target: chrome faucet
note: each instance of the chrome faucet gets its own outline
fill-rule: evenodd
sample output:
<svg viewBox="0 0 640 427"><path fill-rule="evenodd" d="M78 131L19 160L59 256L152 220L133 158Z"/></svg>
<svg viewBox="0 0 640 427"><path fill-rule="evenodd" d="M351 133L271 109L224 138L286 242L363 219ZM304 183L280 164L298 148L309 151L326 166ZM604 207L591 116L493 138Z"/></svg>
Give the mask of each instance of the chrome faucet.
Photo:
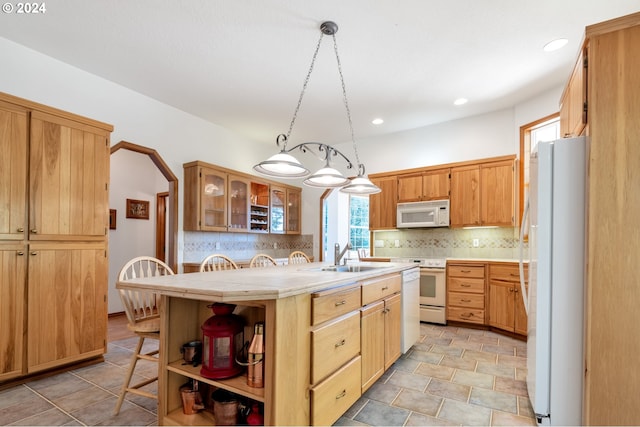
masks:
<svg viewBox="0 0 640 427"><path fill-rule="evenodd" d="M336 243L334 249L334 265L338 266L341 260L349 249L351 249L351 244L347 243L345 247L341 253L339 243ZM344 264L346 265L346 257L344 260Z"/></svg>

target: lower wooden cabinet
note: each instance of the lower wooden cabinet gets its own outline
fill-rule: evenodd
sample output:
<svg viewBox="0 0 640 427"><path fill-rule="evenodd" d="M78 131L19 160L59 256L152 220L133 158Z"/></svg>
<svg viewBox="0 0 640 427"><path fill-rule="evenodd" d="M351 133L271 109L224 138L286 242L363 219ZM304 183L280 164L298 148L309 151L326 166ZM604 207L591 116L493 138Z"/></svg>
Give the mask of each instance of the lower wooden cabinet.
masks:
<svg viewBox="0 0 640 427"><path fill-rule="evenodd" d="M361 395L360 387L361 377L361 357L356 357L324 381L311 388L311 425L331 425L359 399Z"/></svg>
<svg viewBox="0 0 640 427"><path fill-rule="evenodd" d="M521 285L519 279L519 268L518 264L512 263L507 264L489 264L489 325L501 329L523 335L527 335L527 317L521 291ZM525 268L525 277L527 277L528 268Z"/></svg>
<svg viewBox="0 0 640 427"><path fill-rule="evenodd" d="M30 244L28 255L28 294L27 371L31 373L88 358L101 355L106 352L107 305L106 296L106 287L108 272L108 261L104 243L69 243L64 245L47 243Z"/></svg>
<svg viewBox="0 0 640 427"><path fill-rule="evenodd" d="M0 318L2 322L2 331L0 338L0 381L6 380L20 376L23 372L25 301L26 295L25 291L26 251L25 245L18 243L13 244L0 245Z"/></svg>
<svg viewBox="0 0 640 427"><path fill-rule="evenodd" d="M384 302L385 326L384 331L385 341L384 345L385 353L385 371L401 356L401 342L402 318L401 295L399 293L385 299Z"/></svg>
<svg viewBox="0 0 640 427"><path fill-rule="evenodd" d="M362 366L362 391L363 393L401 356L401 296L399 293L375 302L362 308L361 313L361 344Z"/></svg>
<svg viewBox="0 0 640 427"><path fill-rule="evenodd" d="M485 281L485 264L481 263L468 263L461 262L457 263L447 263L447 320L471 323L484 325L486 312Z"/></svg>
<svg viewBox="0 0 640 427"><path fill-rule="evenodd" d="M381 377L384 372L385 347L384 338L385 322L384 305L384 301L378 301L362 308L361 313L361 343L362 365L362 393L364 393L375 381Z"/></svg>

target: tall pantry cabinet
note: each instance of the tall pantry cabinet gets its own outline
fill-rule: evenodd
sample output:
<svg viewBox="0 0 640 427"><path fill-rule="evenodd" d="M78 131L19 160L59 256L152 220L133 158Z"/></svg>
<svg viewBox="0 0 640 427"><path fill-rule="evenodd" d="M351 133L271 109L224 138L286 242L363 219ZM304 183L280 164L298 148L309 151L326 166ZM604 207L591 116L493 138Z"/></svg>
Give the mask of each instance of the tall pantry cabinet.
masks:
<svg viewBox="0 0 640 427"><path fill-rule="evenodd" d="M637 218L640 207L640 78L640 12L586 27L584 41L572 74L561 100L561 117L569 118L561 123L562 134L569 136L586 135L589 152L588 159L587 202L587 245L585 335L585 365L583 411L583 425L640 425L640 417L636 398L640 393L640 372L639 368L640 341L638 337L640 290L638 283L638 260L640 256L640 223Z"/></svg>
<svg viewBox="0 0 640 427"><path fill-rule="evenodd" d="M108 199L110 134L113 126L0 93L0 232L0 320L2 327L0 338L0 382L103 354L106 350L108 258Z"/></svg>

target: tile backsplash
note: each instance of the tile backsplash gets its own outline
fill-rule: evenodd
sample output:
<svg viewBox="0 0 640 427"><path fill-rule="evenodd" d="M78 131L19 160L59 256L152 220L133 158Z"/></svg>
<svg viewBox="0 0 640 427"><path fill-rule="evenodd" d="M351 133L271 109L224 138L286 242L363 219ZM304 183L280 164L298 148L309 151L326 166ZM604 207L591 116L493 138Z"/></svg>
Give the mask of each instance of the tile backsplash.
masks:
<svg viewBox="0 0 640 427"><path fill-rule="evenodd" d="M183 263L199 263L207 256L214 253L222 253L236 260L248 260L258 253L265 253L275 258L287 258L290 253L295 250L300 250L313 257L313 235L287 235L219 232L190 232L184 231Z"/></svg>
<svg viewBox="0 0 640 427"><path fill-rule="evenodd" d="M465 229L433 228L431 229L410 229L387 231L377 231L372 234L375 244L373 255L383 257L427 257L460 258L519 259L519 228L477 228ZM528 244L524 245L524 258L528 259Z"/></svg>

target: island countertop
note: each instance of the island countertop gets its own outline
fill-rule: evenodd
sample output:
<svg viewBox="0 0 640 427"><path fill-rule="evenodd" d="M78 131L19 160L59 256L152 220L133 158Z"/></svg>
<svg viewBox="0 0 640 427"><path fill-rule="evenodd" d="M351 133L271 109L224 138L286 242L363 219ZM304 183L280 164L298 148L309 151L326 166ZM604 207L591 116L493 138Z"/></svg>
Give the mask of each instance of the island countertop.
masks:
<svg viewBox="0 0 640 427"><path fill-rule="evenodd" d="M117 282L116 289L133 289L151 291L164 295L217 302L234 302L258 300L270 300L284 298L304 293L308 293L351 283L386 274L394 273L416 267L412 264L381 262L361 262L355 265L366 267L376 267L365 271L351 272L321 271L323 267L331 267L331 263L311 263L261 268L255 268L196 273L180 274L132 279Z"/></svg>

